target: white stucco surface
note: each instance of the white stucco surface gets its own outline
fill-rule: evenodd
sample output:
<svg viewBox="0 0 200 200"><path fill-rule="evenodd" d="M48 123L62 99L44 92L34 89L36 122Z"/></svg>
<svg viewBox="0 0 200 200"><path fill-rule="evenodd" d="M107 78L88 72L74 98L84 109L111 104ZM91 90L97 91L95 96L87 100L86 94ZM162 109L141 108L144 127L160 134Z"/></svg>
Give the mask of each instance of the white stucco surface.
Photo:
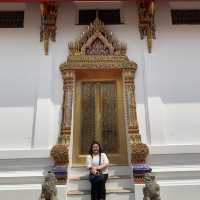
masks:
<svg viewBox="0 0 200 200"><path fill-rule="evenodd" d="M112 6L121 8L123 24L121 25L107 26L108 30L112 31L115 37L127 44L127 56L138 64L138 68L136 76L136 94L138 118L140 127L140 131L144 141L151 145L199 145L200 141L200 135L198 134L200 127L198 120L200 116L198 88L200 84L199 75L199 60L198 51L200 42L199 35L200 26L176 25L172 25L170 14L170 7L185 5L184 3L158 1L156 7L157 10L155 18L157 39L153 43L152 54L148 54L146 47L146 42L139 39L139 34L137 26L137 14L134 2L116 3ZM62 98L62 81L58 66L66 60L68 52L67 43L78 38L81 32L85 30L86 26L82 26L76 25L77 16L77 9L80 7L94 7L94 4L72 3L68 2L62 4L59 9L59 13L57 23L57 30L56 43L50 42L49 56L43 56L43 44L39 42L40 17L39 4L19 4L17 8L25 9L25 19L24 28L20 29L1 29L0 34L1 71L0 76L1 87L0 114L2 124L0 128L1 139L0 144L0 148L47 148L54 143L58 133L60 116L60 109ZM13 4L3 4L1 9L12 9L17 5ZM103 5L101 2L100 7L111 7L110 3Z"/></svg>
<svg viewBox="0 0 200 200"><path fill-rule="evenodd" d="M122 3L117 2L112 7L121 8L123 25L106 26L108 30L113 32L114 37L127 44L127 56L138 64L138 69L136 75L136 93L137 113L140 131L143 141L149 145L151 154L148 162L157 169L169 168L176 173L175 164L179 166L190 165L192 169L185 172L190 180L190 172L199 165L200 141L200 122L200 95L199 91L200 85L199 73L200 59L199 55L200 47L200 25L172 25L170 12L170 8L185 8L189 1L167 1L157 0L155 21L156 27L156 38L153 42L152 54L148 54L145 40L141 41L138 29L138 20L135 2L131 1ZM50 42L49 55L44 57L43 45L40 41L40 15L39 4L34 3L20 4L0 4L0 10L25 10L24 29L0 29L0 156L0 161L8 160L0 170L4 171L10 167L15 171L15 166L24 166L18 159L23 158L25 163L29 163L30 174L36 170L33 166L37 165L34 159L45 159L49 157L48 152L57 141L59 130L61 114L62 92L62 81L58 66L67 59L68 53L67 43L76 40L87 27L76 25L78 7L85 7L89 8L91 4L65 2L60 5L57 26L56 43ZM163 187L168 199L173 199L170 195L174 194L178 195L176 199L184 197L179 188L168 185ZM198 0L190 3L190 8L200 8ZM112 6L111 4L99 3L94 6L103 8ZM198 194L199 183L193 187L195 195ZM196 178L200 178L200 173L195 173ZM45 164L39 168L45 171ZM174 179L177 183L181 176ZM164 175L164 180L169 179ZM165 173L161 170L161 174Z"/></svg>

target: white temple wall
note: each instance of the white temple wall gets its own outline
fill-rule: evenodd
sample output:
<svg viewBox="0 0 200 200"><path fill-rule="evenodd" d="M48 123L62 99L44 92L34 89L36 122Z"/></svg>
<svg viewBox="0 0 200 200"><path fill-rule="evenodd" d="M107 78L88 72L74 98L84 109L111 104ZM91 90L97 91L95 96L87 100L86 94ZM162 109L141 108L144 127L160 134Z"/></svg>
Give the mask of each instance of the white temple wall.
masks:
<svg viewBox="0 0 200 200"><path fill-rule="evenodd" d="M125 24L119 25L107 26L107 28L113 32L115 37L122 41L127 43L127 55L138 64L138 68L136 76L136 91L137 111L141 134L144 142L152 146L152 152L156 153L157 146L162 149L166 149L168 145L173 145L174 150L182 145L199 145L200 137L198 133L200 126L198 119L200 115L198 88L200 82L198 76L198 64L199 60L198 55L198 51L200 42L199 35L200 26L196 26L172 25L171 22L169 2L157 1L157 11L155 20L156 26L156 35L157 39L153 42L152 54L148 54L145 40L140 41L137 25L137 14L135 4L136 3L132 2L115 5L122 8L122 19ZM56 43L50 42L49 56L44 56L43 49L43 44L39 42L40 20L38 4L26 4L22 6L25 8L25 27L22 29L0 29L1 77L1 88L0 115L3 123L0 128L1 139L0 144L0 149L5 149L38 148L43 149L50 148L56 141L59 130L60 112L62 97L62 82L60 73L58 68L59 64L66 60L68 52L67 43L78 38L81 31L85 30L86 26L76 25L76 9L83 5L75 5L69 2L61 4L58 17ZM13 8L10 3L9 7L4 5L1 9Z"/></svg>
<svg viewBox="0 0 200 200"><path fill-rule="evenodd" d="M146 71L146 82L148 101L149 114L150 134L151 141L149 142L153 145L199 145L200 143L200 136L198 133L200 128L200 124L198 122L198 118L200 117L199 96L197 89L200 84L200 81L198 77L199 69L199 62L200 60L198 54L200 42L199 33L200 29L200 25L172 25L171 20L169 3L165 1L159 1L157 5L157 12L155 20L156 26L156 34L157 38L153 46L153 52L150 56L145 53L146 65L145 67ZM199 1L198 4L200 6Z"/></svg>
<svg viewBox="0 0 200 200"><path fill-rule="evenodd" d="M32 141L32 134L34 127L34 116L37 91L38 74L40 51L39 52L40 45L37 41L38 39L36 30L38 29L38 24L33 22L41 19L36 15L34 9L28 9L28 6L25 15L25 29L0 29L0 56L1 54L0 69L0 97L0 119L1 123L0 130L0 135L1 139L0 144L0 149L13 148L30 148Z"/></svg>
<svg viewBox="0 0 200 200"><path fill-rule="evenodd" d="M138 64L138 69L136 75L136 95L138 120L143 141L150 146L150 154L149 161L163 188L164 199L168 199L173 195L184 200L189 197L181 195L181 189L183 185L190 186L183 190L192 197L192 191L197 195L200 183L199 157L200 149L200 125L199 121L200 115L200 95L198 91L200 86L199 73L200 26L172 25L170 14L170 5L168 1L157 0L157 11L155 19L157 40L153 41L152 55L148 53L145 40L141 41L138 29L137 11L134 2L127 2L122 5L122 17L124 24L120 25L107 26L116 38L127 43L127 56ZM0 4L0 10L25 9L25 27L21 29L0 29L0 150L0 179L8 181L6 191L14 191L6 194L14 197L17 192L15 184L23 184L21 191L27 188L26 184L33 184L38 191L38 185L44 173L52 163L49 159L49 152L53 144L57 142L59 131L61 113L62 93L62 81L58 66L67 59L68 52L67 43L78 38L81 32L85 30L86 26L76 25L76 5L66 2L60 6L57 24L56 43L50 42L49 55L44 57L43 43L39 42L40 22L40 12L38 4L23 4L17 6L13 4ZM115 8L121 5L116 3ZM185 1L181 3L184 8ZM141 190L140 186L135 189ZM195 6L199 5L196 1Z"/></svg>

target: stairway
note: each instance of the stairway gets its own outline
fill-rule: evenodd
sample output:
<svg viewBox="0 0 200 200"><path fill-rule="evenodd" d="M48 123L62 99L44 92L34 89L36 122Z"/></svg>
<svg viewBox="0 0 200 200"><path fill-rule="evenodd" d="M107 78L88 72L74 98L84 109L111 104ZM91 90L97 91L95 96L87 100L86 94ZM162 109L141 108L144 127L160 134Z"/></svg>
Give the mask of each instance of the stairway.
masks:
<svg viewBox="0 0 200 200"><path fill-rule="evenodd" d="M109 177L106 184L107 195L106 199L109 200L118 200L116 199L125 200L134 200L134 191L133 193L134 185L131 177L132 171L131 173L131 168L128 166L121 166L113 165L109 167ZM86 168L86 166L72 166L69 172L67 187L67 200L90 200L90 184L88 180L88 172Z"/></svg>

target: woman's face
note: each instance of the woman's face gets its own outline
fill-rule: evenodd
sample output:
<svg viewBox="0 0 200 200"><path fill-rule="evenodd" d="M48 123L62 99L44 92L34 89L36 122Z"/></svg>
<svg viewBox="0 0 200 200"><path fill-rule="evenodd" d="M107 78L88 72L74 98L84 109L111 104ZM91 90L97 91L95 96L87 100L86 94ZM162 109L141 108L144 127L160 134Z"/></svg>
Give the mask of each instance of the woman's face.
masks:
<svg viewBox="0 0 200 200"><path fill-rule="evenodd" d="M97 144L93 144L92 149L93 154L98 154L99 152L99 145Z"/></svg>

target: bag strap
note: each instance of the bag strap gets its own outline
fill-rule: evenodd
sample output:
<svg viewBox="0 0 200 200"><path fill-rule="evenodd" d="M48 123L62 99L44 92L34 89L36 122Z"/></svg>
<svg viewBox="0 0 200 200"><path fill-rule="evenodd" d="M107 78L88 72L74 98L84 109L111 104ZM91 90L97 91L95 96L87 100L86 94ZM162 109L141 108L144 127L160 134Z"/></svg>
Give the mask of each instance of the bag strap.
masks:
<svg viewBox="0 0 200 200"><path fill-rule="evenodd" d="M101 165L101 152L99 155L99 165Z"/></svg>
<svg viewBox="0 0 200 200"><path fill-rule="evenodd" d="M99 155L99 165L101 165L101 152ZM93 161L93 156L91 154L92 159Z"/></svg>

